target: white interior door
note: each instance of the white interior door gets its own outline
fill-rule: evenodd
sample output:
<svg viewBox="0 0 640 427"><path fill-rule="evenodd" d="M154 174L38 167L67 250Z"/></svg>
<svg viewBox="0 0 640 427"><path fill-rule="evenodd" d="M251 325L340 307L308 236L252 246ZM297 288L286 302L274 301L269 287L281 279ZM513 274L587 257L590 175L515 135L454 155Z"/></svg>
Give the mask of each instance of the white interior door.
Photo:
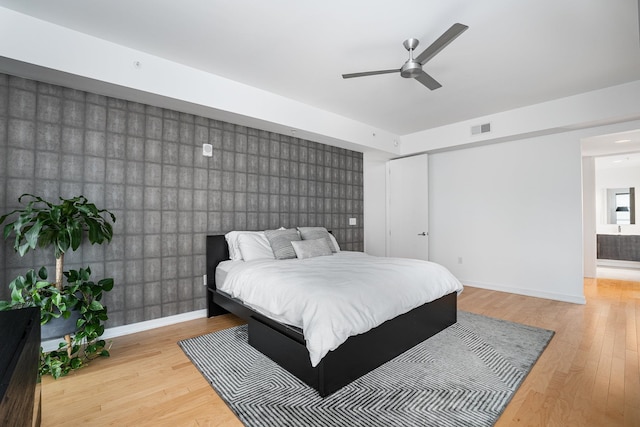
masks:
<svg viewBox="0 0 640 427"><path fill-rule="evenodd" d="M392 257L398 257L428 260L428 156L426 154L389 161L388 207L388 255Z"/></svg>

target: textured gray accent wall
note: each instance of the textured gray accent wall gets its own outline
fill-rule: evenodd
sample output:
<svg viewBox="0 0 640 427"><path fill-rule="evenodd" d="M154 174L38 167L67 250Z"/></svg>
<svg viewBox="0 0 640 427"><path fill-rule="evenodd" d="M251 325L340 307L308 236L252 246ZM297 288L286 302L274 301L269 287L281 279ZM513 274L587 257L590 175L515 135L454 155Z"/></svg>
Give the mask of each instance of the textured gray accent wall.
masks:
<svg viewBox="0 0 640 427"><path fill-rule="evenodd" d="M183 113L6 75L0 73L0 214L18 207L17 198L24 193L34 193L51 200L82 195L117 215L113 241L108 245L99 246L83 245L79 251L66 255L66 269L90 265L95 279L114 277L116 286L105 298L110 319L106 326L117 326L206 308L206 302L202 276L205 272L205 236L234 230L257 230L301 226L324 226L333 231L342 249L363 251L363 192L362 153ZM0 242L1 274L0 298L8 298L7 285L14 277L30 268L46 265L53 275L54 255L38 250L20 259L13 251L10 240ZM202 143L213 144L213 157L202 157ZM348 226L348 217L357 217L357 226Z"/></svg>

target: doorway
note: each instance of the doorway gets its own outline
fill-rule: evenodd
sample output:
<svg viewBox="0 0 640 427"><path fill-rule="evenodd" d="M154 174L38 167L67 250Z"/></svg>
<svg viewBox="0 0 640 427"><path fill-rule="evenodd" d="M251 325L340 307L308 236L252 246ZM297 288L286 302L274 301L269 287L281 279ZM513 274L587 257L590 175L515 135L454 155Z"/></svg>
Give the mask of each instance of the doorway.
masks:
<svg viewBox="0 0 640 427"><path fill-rule="evenodd" d="M607 278L622 280L640 281L640 257L629 253L629 246L634 250L640 245L640 225L635 220L623 221L625 217L634 218L638 211L637 203L625 204L621 202L624 197L616 197L611 194L632 194L640 189L640 130L635 130L586 138L582 140L583 172L584 272L584 277ZM607 245L620 244L620 251L611 251L608 246L603 247L604 241ZM625 209L629 209L630 215L626 213Z"/></svg>

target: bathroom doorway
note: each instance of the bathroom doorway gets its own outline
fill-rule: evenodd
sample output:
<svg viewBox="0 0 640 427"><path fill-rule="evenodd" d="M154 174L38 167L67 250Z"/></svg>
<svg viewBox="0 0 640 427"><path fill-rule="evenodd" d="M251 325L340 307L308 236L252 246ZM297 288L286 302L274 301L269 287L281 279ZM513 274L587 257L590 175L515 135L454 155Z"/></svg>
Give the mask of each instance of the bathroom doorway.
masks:
<svg viewBox="0 0 640 427"><path fill-rule="evenodd" d="M585 277L607 278L640 282L640 225L636 219L639 207L635 196L640 189L640 130L631 131L586 138L582 140L583 168L584 231Z"/></svg>

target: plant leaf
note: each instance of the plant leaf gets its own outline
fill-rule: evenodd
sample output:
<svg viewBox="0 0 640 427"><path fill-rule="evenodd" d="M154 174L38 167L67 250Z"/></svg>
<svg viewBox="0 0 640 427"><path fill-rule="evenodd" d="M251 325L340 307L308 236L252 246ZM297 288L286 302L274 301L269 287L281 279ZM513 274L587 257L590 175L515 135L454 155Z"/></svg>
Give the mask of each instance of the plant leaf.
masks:
<svg viewBox="0 0 640 427"><path fill-rule="evenodd" d="M104 278L99 281L98 284L101 285L104 291L108 291L112 290L114 285L114 281L113 278Z"/></svg>
<svg viewBox="0 0 640 427"><path fill-rule="evenodd" d="M81 359L76 357L71 360L71 368L74 369L79 369L82 365L82 361Z"/></svg>
<svg viewBox="0 0 640 427"><path fill-rule="evenodd" d="M42 222L38 219L28 231L24 235L25 240L28 245L30 249L35 249L36 245L37 245L41 229L42 229Z"/></svg>
<svg viewBox="0 0 640 427"><path fill-rule="evenodd" d="M99 311L103 309L103 307L101 303L95 300L91 302L90 306L90 310L95 311Z"/></svg>
<svg viewBox="0 0 640 427"><path fill-rule="evenodd" d="M73 251L77 250L81 243L82 239L82 228L78 222L74 220L68 227L71 243L71 247Z"/></svg>
<svg viewBox="0 0 640 427"><path fill-rule="evenodd" d="M24 256L26 253L30 248L29 243L24 243L23 245L19 245L17 249L18 252L20 256Z"/></svg>
<svg viewBox="0 0 640 427"><path fill-rule="evenodd" d="M60 254L65 253L66 253L70 246L70 242L71 240L70 236L68 232L60 232L58 235L57 244L57 248ZM60 256L56 255L56 259Z"/></svg>
<svg viewBox="0 0 640 427"><path fill-rule="evenodd" d="M92 244L96 243L100 243L102 239L101 238L100 226L94 221L96 220L88 219L87 218L86 222L89 228L89 235L88 233L89 240Z"/></svg>
<svg viewBox="0 0 640 427"><path fill-rule="evenodd" d="M35 284L35 288L38 289L43 289L51 286L51 283L50 283L46 281L37 281Z"/></svg>
<svg viewBox="0 0 640 427"><path fill-rule="evenodd" d="M48 272L45 266L42 266L38 272L38 275L40 279L45 280L48 278Z"/></svg>

